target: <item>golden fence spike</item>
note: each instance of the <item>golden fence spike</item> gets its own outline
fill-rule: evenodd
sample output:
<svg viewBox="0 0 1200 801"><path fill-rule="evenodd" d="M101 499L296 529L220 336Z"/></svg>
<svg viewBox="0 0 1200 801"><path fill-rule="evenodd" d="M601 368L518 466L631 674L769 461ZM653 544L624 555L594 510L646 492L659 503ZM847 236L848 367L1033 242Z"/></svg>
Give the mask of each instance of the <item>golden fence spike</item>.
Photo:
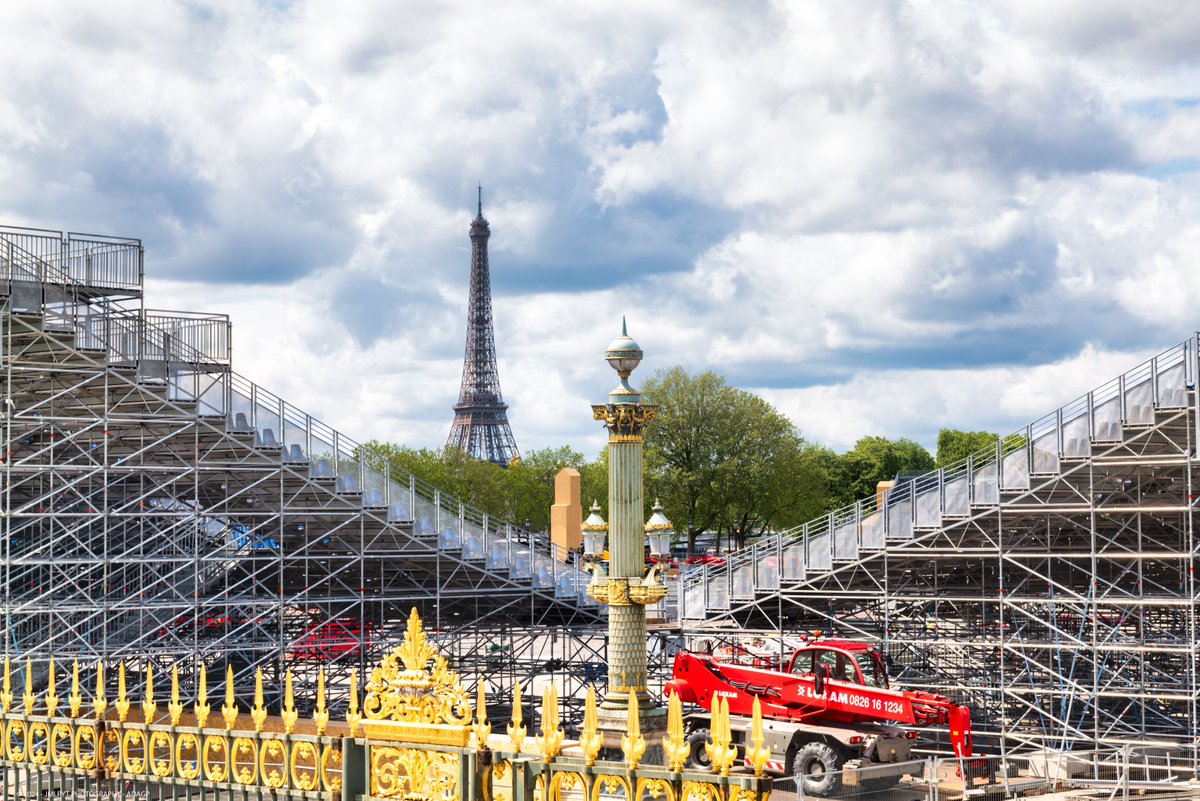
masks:
<svg viewBox="0 0 1200 801"><path fill-rule="evenodd" d="M731 737L727 699L719 698L713 705L711 722L710 741L704 746L710 758L712 771L726 778L736 759L737 747L731 743Z"/></svg>
<svg viewBox="0 0 1200 801"><path fill-rule="evenodd" d="M357 672L352 672L350 676L350 685L349 702L346 717L350 737L355 736L362 717L359 711L359 704L357 680Z"/></svg>
<svg viewBox="0 0 1200 801"><path fill-rule="evenodd" d="M527 730L523 722L523 715L521 695L521 682L517 681L514 688L512 719L506 730L512 744L514 753L520 754Z"/></svg>
<svg viewBox="0 0 1200 801"><path fill-rule="evenodd" d="M281 714L285 734L291 734L298 719L299 715L294 706L293 683L291 668L288 668L285 677L285 695L284 704Z"/></svg>
<svg viewBox="0 0 1200 801"><path fill-rule="evenodd" d="M131 704L127 696L126 689L126 682L124 661L119 662L118 689L118 696L114 706L118 714L119 721L123 724L126 720Z"/></svg>
<svg viewBox="0 0 1200 801"><path fill-rule="evenodd" d="M313 713L313 718L316 734L319 736L323 735L329 720L329 713L326 709L325 704L325 676L323 666L320 666L318 676L316 706Z"/></svg>
<svg viewBox="0 0 1200 801"><path fill-rule="evenodd" d="M228 664L227 668L225 684L225 703L221 708L222 715L226 725L227 730L232 730L236 724L239 713L234 696L233 675L232 666Z"/></svg>
<svg viewBox="0 0 1200 801"><path fill-rule="evenodd" d="M251 717L254 723L256 732L261 732L267 715L267 711L264 704L261 667L256 670L254 703L251 709Z"/></svg>
<svg viewBox="0 0 1200 801"><path fill-rule="evenodd" d="M157 705L154 700L153 671L152 665L148 663L146 667L144 699L141 706L143 714L143 721L148 724L154 723L157 712Z"/></svg>
<svg viewBox="0 0 1200 801"><path fill-rule="evenodd" d="M24 685L25 688L22 700L26 716L31 714L36 700L33 690L31 661L28 657L25 668Z"/></svg>
<svg viewBox="0 0 1200 801"><path fill-rule="evenodd" d="M173 727L178 725L183 712L183 705L180 701L178 675L178 668L177 664L172 664L171 692L171 699L168 704L168 710L170 717L170 723Z"/></svg>
<svg viewBox="0 0 1200 801"><path fill-rule="evenodd" d="M11 705L13 699L13 695L11 685L10 660L6 655L4 659L3 684L3 688L0 692L0 713L7 714Z"/></svg>
<svg viewBox="0 0 1200 801"><path fill-rule="evenodd" d="M596 706L595 689L589 684L586 696L585 705L584 726L579 742L585 758L585 765L590 766L594 765L602 745L603 740L598 730L598 719Z"/></svg>
<svg viewBox="0 0 1200 801"><path fill-rule="evenodd" d="M566 735L559 726L559 713L556 683L552 682L543 689L541 719L541 735L534 739L545 763L551 761L560 751Z"/></svg>
<svg viewBox="0 0 1200 801"><path fill-rule="evenodd" d="M750 738L751 747L746 749L746 759L754 770L755 776L761 777L770 755L770 750L764 747L764 736L762 720L761 703L759 697L755 695L752 710L752 724Z"/></svg>
<svg viewBox="0 0 1200 801"><path fill-rule="evenodd" d="M684 734L682 719L682 706L677 693L668 693L668 702L667 732L662 741L667 767L672 772L681 772L687 759L689 749Z"/></svg>
<svg viewBox="0 0 1200 801"><path fill-rule="evenodd" d="M108 702L105 696L104 677L104 669L102 661L98 661L96 667L96 691L93 703L94 710L97 718L102 718L104 713L108 706Z"/></svg>
<svg viewBox="0 0 1200 801"><path fill-rule="evenodd" d="M625 758L625 764L630 771L636 770L641 759L646 749L646 743L640 732L639 708L636 690L631 688L629 692L627 726L626 734L622 736L622 748Z"/></svg>
<svg viewBox="0 0 1200 801"><path fill-rule="evenodd" d="M486 704L485 683L481 678L477 688L476 718L473 728L478 748L487 748L491 729L488 719Z"/></svg>
<svg viewBox="0 0 1200 801"><path fill-rule="evenodd" d="M68 702L70 714L72 718L78 717L82 701L79 678L79 669L78 660L74 660L72 667L72 676L71 689L68 696Z"/></svg>
<svg viewBox="0 0 1200 801"><path fill-rule="evenodd" d="M204 728L211 710L210 706L207 702L207 696L206 667L201 663L199 673L199 680L197 694L197 699L193 709L197 727Z"/></svg>
<svg viewBox="0 0 1200 801"><path fill-rule="evenodd" d="M49 661L48 680L48 687L45 699L47 714L50 717L54 716L59 700L56 694L56 675L54 661L52 657Z"/></svg>

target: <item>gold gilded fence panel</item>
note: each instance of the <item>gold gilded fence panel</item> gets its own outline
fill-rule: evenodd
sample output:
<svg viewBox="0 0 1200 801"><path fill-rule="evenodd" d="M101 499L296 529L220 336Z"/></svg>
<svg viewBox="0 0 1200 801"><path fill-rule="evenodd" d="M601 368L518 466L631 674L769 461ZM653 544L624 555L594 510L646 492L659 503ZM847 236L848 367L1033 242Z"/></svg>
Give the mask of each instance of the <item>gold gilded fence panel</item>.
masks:
<svg viewBox="0 0 1200 801"><path fill-rule="evenodd" d="M521 685L513 687L512 719L493 735L481 682L475 707L457 675L427 639L416 610L412 610L403 641L370 672L361 706L354 673L344 724L332 724L325 703L324 671L317 676L317 703L310 720L301 721L293 703L292 676L288 670L280 715L267 714L259 672L252 702L240 707L227 669L221 706L210 705L205 668L199 669L195 700L189 710L180 698L177 671L171 670L170 700L162 714L154 698L153 671L146 665L141 703L127 693L124 665L117 665L117 698L104 697L106 667L95 665L95 692L88 706L81 691L79 664L72 665L70 691L63 704L56 692L53 664L41 697L33 686L29 661L24 668L24 692L19 697L12 691L9 660L5 658L0 702L0 769L17 769L53 784L81 782L102 794L120 782L170 786L202 782L216 791L265 793L281 800L352 796L409 801L767 801L769 782L761 778L761 754L752 748L746 755L756 767L755 776L734 768L728 732L714 726L714 772L682 770L686 748L677 700L670 707L668 736L662 743L668 767L641 764L647 749L659 745L640 735L636 702L631 701L629 727L620 761L601 761L594 692L587 693L582 734L570 742L560 726L560 705L555 685L543 687L538 731L524 721Z"/></svg>

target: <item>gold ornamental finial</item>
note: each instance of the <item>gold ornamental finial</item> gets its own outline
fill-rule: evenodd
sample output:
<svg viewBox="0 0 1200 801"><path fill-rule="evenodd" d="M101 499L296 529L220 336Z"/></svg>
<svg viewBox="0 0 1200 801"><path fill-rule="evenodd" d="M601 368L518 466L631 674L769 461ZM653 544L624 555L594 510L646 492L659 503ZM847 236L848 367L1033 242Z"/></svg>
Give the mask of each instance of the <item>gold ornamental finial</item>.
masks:
<svg viewBox="0 0 1200 801"><path fill-rule="evenodd" d="M211 711L211 707L207 702L207 694L206 667L201 663L199 673L199 681L197 691L197 699L193 709L197 727L204 728Z"/></svg>
<svg viewBox="0 0 1200 801"><path fill-rule="evenodd" d="M125 669L123 661L119 662L118 683L118 697L114 705L117 712L119 721L122 723L126 722L127 717L131 704L127 696L126 687Z"/></svg>
<svg viewBox="0 0 1200 801"><path fill-rule="evenodd" d="M761 777L770 755L770 750L764 746L764 736L762 720L761 705L759 697L755 695L752 710L752 723L750 739L751 747L746 750L745 758L754 769L755 776Z"/></svg>
<svg viewBox="0 0 1200 801"><path fill-rule="evenodd" d="M239 715L239 711L234 698L233 673L231 664L227 668L225 684L225 702L221 709L222 715L226 725L227 730L232 730L236 724Z"/></svg>
<svg viewBox="0 0 1200 801"><path fill-rule="evenodd" d="M626 767L631 771L636 770L638 764L646 749L646 743L640 732L639 708L636 690L631 688L629 692L627 730L626 734L622 736L622 749L624 753Z"/></svg>
<svg viewBox="0 0 1200 801"><path fill-rule="evenodd" d="M668 702L667 736L663 738L662 742L668 770L678 773L682 771L690 750L685 739L682 718L682 709L679 697L676 693L668 693Z"/></svg>
<svg viewBox="0 0 1200 801"><path fill-rule="evenodd" d="M7 655L4 659L3 684L3 688L0 692L0 713L7 714L11 705L13 699L13 695L11 687L10 661Z"/></svg>
<svg viewBox="0 0 1200 801"><path fill-rule="evenodd" d="M82 697L80 688L78 660L74 660L72 667L72 677L71 688L68 697L68 701L69 711L72 718L78 717L82 702ZM6 673L6 685L7 683L7 671Z"/></svg>
<svg viewBox="0 0 1200 801"><path fill-rule="evenodd" d="M535 742L542 755L544 762L550 762L560 751L566 734L559 726L559 713L556 683L552 682L543 689L541 717L541 735L535 737Z"/></svg>
<svg viewBox="0 0 1200 801"><path fill-rule="evenodd" d="M256 671L254 703L250 711L251 717L255 725L255 732L261 732L267 715L267 711L264 705L261 666Z"/></svg>
<svg viewBox="0 0 1200 801"><path fill-rule="evenodd" d="M352 672L350 676L350 681L349 704L347 709L346 718L348 726L348 732L351 737L354 737L363 716L359 713L359 702L357 680L357 672Z"/></svg>
<svg viewBox="0 0 1200 801"><path fill-rule="evenodd" d="M703 745L710 759L712 772L727 777L736 759L737 749L731 742L731 737L727 699L718 698L712 707L710 741Z"/></svg>
<svg viewBox="0 0 1200 801"><path fill-rule="evenodd" d="M281 716L284 726L284 730L285 734L291 734L299 717L294 705L292 672L288 667L285 677L285 693L284 706L281 712Z"/></svg>
<svg viewBox="0 0 1200 801"><path fill-rule="evenodd" d="M52 657L49 662L48 681L48 688L45 700L48 717L53 717L58 706L59 700L56 694L56 675L54 661Z"/></svg>
<svg viewBox="0 0 1200 801"><path fill-rule="evenodd" d="M521 694L521 683L517 681L514 688L514 697L511 723L507 727L507 733L512 743L514 754L520 754L523 740L526 735L527 730L522 721L523 717Z"/></svg>
<svg viewBox="0 0 1200 801"><path fill-rule="evenodd" d="M316 706L313 713L313 718L315 729L317 736L323 735L327 726L330 716L325 705L325 676L323 666L319 670L317 688L317 697Z"/></svg>
<svg viewBox="0 0 1200 801"><path fill-rule="evenodd" d="M177 726L181 718L184 707L180 700L178 674L177 664L173 664L172 668L171 685L171 699L168 705L169 718L171 726Z"/></svg>
<svg viewBox="0 0 1200 801"><path fill-rule="evenodd" d="M583 732L580 737L579 743L584 755L586 766L593 766L597 758L602 745L602 737L598 731L598 720L594 687L589 684L586 696Z"/></svg>
<svg viewBox="0 0 1200 801"><path fill-rule="evenodd" d="M398 651L400 657L407 671L416 672L423 672L427 662L437 654L436 648L428 642L417 609L413 607L408 618L405 637Z"/></svg>
<svg viewBox="0 0 1200 801"><path fill-rule="evenodd" d="M147 664L146 669L144 698L141 706L143 714L143 721L148 724L154 724L157 712L157 705L154 700L153 675L152 664Z"/></svg>
<svg viewBox="0 0 1200 801"><path fill-rule="evenodd" d="M488 721L487 706L484 681L481 679L478 684L477 693L476 718L473 728L478 748L484 749L488 748L488 738L491 732L491 726Z"/></svg>
<svg viewBox="0 0 1200 801"><path fill-rule="evenodd" d="M31 715L36 699L33 690L31 659L27 658L25 669L24 684L23 707L26 715Z"/></svg>
<svg viewBox="0 0 1200 801"><path fill-rule="evenodd" d="M108 702L105 697L104 674L103 662L98 660L96 668L96 692L93 702L93 706L97 719L102 718L104 713L108 706Z"/></svg>

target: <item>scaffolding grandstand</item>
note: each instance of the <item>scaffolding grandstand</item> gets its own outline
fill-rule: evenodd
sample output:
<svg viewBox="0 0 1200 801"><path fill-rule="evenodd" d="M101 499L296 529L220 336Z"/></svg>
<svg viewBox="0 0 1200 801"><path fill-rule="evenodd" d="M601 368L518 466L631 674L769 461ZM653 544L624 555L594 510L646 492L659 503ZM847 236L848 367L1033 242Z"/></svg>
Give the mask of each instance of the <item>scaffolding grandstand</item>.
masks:
<svg viewBox="0 0 1200 801"><path fill-rule="evenodd" d="M983 732L1002 748L1078 749L1131 747L1181 749L1196 768L1197 696L1197 549L1194 521L1197 486L1197 337L1192 337L958 464L928 473L731 556L687 575L681 590L681 620L692 638L755 630L762 647L779 649L787 634L815 630L882 641L905 687L937 691L970 704Z"/></svg>
<svg viewBox="0 0 1200 801"><path fill-rule="evenodd" d="M509 693L516 679L556 678L572 698L581 682L601 679L591 665L604 662L603 612L583 594L587 578L542 536L498 521L375 459L358 443L230 369L231 324L225 315L148 310L143 303L143 249L139 240L0 227L0 290L3 294L3 504L4 652L20 672L27 661L40 681L53 658L110 666L122 661L133 675L149 664L158 674L178 663L186 692L200 664L214 677L231 664L240 689L260 667L276 687L288 667L297 675L298 704L314 690L317 669L325 670L333 696L343 695L352 671L365 683L367 670L402 639L409 609L416 607L468 682L486 676L494 694Z"/></svg>

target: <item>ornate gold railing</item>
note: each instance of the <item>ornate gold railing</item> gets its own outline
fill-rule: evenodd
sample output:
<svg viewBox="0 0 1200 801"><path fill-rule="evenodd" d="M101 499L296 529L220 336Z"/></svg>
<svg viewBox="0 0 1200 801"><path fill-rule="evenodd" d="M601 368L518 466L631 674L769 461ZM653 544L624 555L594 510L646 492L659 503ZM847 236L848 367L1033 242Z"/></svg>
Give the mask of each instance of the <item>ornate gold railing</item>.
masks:
<svg viewBox="0 0 1200 801"><path fill-rule="evenodd" d="M147 665L142 702L135 704L127 694L124 664L118 666L118 695L111 703L105 696L105 669L96 665L96 689L88 709L84 707L77 662L72 666L70 691L65 700L58 698L54 663L49 666L45 691L40 697L34 691L30 663L25 664L24 692L18 700L12 691L10 662L6 657L0 699L0 768L6 778L0 785L4 798L20 798L30 785L131 797L164 796L167 787L172 798L248 791L278 799L321 798L403 799L407 801L600 801L601 797L630 801L766 801L770 783L761 776L767 753L762 747L761 721L756 720L751 747L744 756L755 767L741 772L733 771L739 755L731 740L727 718L716 712L707 749L712 772L683 770L687 750L677 698L669 706L667 735L662 741L666 767L641 764L648 745L641 732L636 696L631 693L628 730L622 741L621 761L601 761L594 692L588 691L583 731L578 741L568 741L560 725L558 693L553 684L543 688L539 731L531 736L524 721L520 684L514 688L513 716L504 733L492 733L482 682L474 706L457 676L429 642L414 609L403 643L372 670L361 707L355 680L351 677L346 721L332 724L325 703L324 673L318 674L317 705L310 719L301 720L293 702L291 671L287 671L280 715L269 715L264 703L261 671L257 677L253 703L243 712L236 702L231 670L226 672L224 702L216 711L209 703L204 669L200 671L195 701L187 708L180 699L177 672L172 669L170 699L163 711L155 700L153 674Z"/></svg>

